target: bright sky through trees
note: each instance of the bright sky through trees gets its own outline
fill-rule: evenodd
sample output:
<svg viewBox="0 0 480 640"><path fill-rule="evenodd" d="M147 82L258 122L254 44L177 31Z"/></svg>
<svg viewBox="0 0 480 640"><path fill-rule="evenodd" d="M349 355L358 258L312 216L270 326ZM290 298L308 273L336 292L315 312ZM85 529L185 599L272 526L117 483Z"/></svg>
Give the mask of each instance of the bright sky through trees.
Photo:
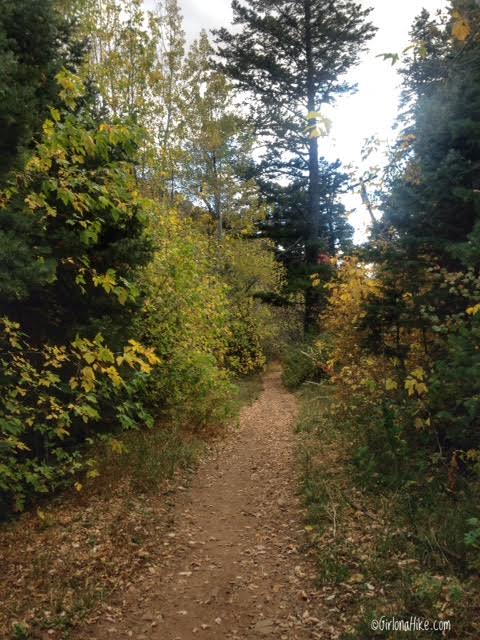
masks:
<svg viewBox="0 0 480 640"><path fill-rule="evenodd" d="M321 152L330 160L340 158L345 165L352 163L360 165L363 140L375 135L386 141L395 137L392 127L398 110L399 90L399 79L395 69L389 62L377 57L381 53L390 52L399 53L409 45L409 32L413 21L423 7L433 13L445 6L446 0L360 0L365 7L373 7L372 21L379 29L360 65L351 70L347 77L358 86L358 93L342 98L333 109L327 110L332 122L331 136L321 144ZM188 40L195 38L201 29L210 29L228 25L231 20L230 0L181 0ZM356 241L364 239L369 217L362 207L360 195L346 196L346 203L349 209L355 209L350 219L356 230ZM145 0L148 8L154 7L155 0Z"/></svg>

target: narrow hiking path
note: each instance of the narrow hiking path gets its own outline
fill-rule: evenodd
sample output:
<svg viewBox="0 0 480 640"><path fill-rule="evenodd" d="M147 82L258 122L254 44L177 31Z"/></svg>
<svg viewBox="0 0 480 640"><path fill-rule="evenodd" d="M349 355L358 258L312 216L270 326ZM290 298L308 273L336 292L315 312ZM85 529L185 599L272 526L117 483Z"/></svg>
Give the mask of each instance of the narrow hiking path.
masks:
<svg viewBox="0 0 480 640"><path fill-rule="evenodd" d="M247 640L269 636L278 640L323 637L314 630L321 622L309 614L313 570L299 548L303 539L303 523L293 456L293 428L297 415L297 400L282 387L279 369L265 374L263 394L254 404L242 412L239 431L230 437L213 457L202 464L190 488L179 487L169 533L160 540L145 572L108 606L108 615L74 635L80 640L132 637L136 640L188 640L201 637L211 640Z"/></svg>

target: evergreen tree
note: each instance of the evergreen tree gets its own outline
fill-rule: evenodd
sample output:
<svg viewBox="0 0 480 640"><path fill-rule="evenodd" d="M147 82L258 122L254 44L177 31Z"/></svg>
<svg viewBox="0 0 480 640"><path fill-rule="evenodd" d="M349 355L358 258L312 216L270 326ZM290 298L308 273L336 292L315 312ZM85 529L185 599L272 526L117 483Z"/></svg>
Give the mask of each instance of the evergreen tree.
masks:
<svg viewBox="0 0 480 640"><path fill-rule="evenodd" d="M412 33L416 38L427 30L433 37L421 56L410 57L403 72L405 82L404 101L409 103L410 116L400 141L395 161L390 169L390 192L384 203L384 227L393 227L410 260L423 253L436 256L445 266L455 268L461 259L477 267L480 263L480 255L477 242L480 216L480 135L480 45L474 37L467 37L463 42L451 36L455 28L455 12L453 19L446 27L431 20L424 11L416 22ZM468 28L473 33L480 27L480 11L474 2L463 2L461 15L468 16Z"/></svg>
<svg viewBox="0 0 480 640"><path fill-rule="evenodd" d="M0 315L16 320L36 344L69 342L78 333L92 337L100 331L108 335L110 344L119 346L129 335L129 322L140 298L134 275L138 266L146 264L151 257L150 244L146 234L147 213L137 188L134 172L139 136L137 131L124 125L97 124L86 109L77 109L84 91L79 77L63 71L58 77L66 106L63 110L52 109L51 118L45 121L41 140L23 170L0 196Z"/></svg>
<svg viewBox="0 0 480 640"><path fill-rule="evenodd" d="M480 11L475 2L454 2L449 13L432 17L424 10L416 20L411 33L414 47L405 58L402 72L404 83L400 121L403 126L387 175L386 187L388 191L383 197L383 218L374 228L370 245L366 252L366 261L376 264L378 277L382 284L382 299L369 301L363 323L370 329L370 346L386 351L382 335L390 333L397 335L397 343L389 353L401 359L405 356L400 345L402 332L419 330L423 337L425 351L431 351L428 338L428 330L434 320L437 326L450 314L464 314L466 301L458 297L459 290L454 287L441 292L431 288L432 266L443 269L453 278L467 267L478 270L480 263L480 77L480 46L474 35L480 27Z"/></svg>
<svg viewBox="0 0 480 640"><path fill-rule="evenodd" d="M276 179L293 180L298 184L304 178L307 191L306 205L301 224L304 259L308 273L315 273L320 257L338 245L339 238L331 236L334 227L329 220L333 208L322 208L322 193L329 190L321 184L324 178L321 172L318 142L323 121L319 110L323 104L332 103L337 96L353 89L341 77L357 61L364 44L374 35L374 29L367 19L370 11L348 0L333 3L328 0L305 0L293 3L286 0L247 0L243 3L233 0L235 30L220 29L216 34L222 70L234 79L239 89L252 97L252 116L255 120L259 136L263 138L268 149L263 164ZM305 325L307 329L315 325L318 312L318 290L308 286L306 290ZM334 213L345 213L336 205Z"/></svg>
<svg viewBox="0 0 480 640"><path fill-rule="evenodd" d="M313 266L305 264L305 239L309 234L308 221L304 214L308 206L308 176L300 174L286 185L267 178L261 174L258 181L263 195L271 207L271 213L261 226L262 235L271 238L277 246L277 257L287 269L288 277L286 294L304 291L309 285ZM339 199L339 194L347 188L348 176L342 172L340 162L331 163L320 157L319 162L321 181L319 198L320 208L325 219L327 233L323 250L314 268L327 276L328 256L334 256L340 250L346 254L351 248L353 231L347 220L345 207Z"/></svg>
<svg viewBox="0 0 480 640"><path fill-rule="evenodd" d="M75 46L69 41L70 29L69 24L55 9L54 0L4 0L1 5L0 18L0 183L25 150L31 146L33 138L40 130L42 122L48 116L48 107L57 102L58 88L54 78L63 66L71 67L78 62L82 47L79 43Z"/></svg>

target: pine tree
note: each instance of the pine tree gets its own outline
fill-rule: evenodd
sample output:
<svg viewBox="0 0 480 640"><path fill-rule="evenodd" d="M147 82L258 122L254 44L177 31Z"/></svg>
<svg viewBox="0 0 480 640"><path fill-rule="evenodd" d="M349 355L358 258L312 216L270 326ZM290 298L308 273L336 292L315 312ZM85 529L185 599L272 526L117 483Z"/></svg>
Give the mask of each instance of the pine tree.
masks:
<svg viewBox="0 0 480 640"><path fill-rule="evenodd" d="M480 217L480 142L480 47L473 35L480 25L480 11L474 2L463 2L461 15L467 17L472 36L461 41L451 36L455 28L456 14L446 27L431 20L425 11L416 21L412 34L419 35L427 30L432 36L432 41L421 56L410 57L403 72L405 80L405 99L410 104L407 126L402 135L395 161L390 169L390 191L384 203L384 227L393 227L408 256L413 259L421 253L432 255L447 267L457 268L460 259L469 260L472 266L478 266L480 256L473 236L477 237Z"/></svg>
<svg viewBox="0 0 480 640"><path fill-rule="evenodd" d="M397 335L398 343L390 354L402 359L405 355L400 347L402 331L419 330L424 337L424 350L428 351L427 331L434 317L437 327L447 314L465 313L465 301L458 297L455 286L440 292L430 286L432 268L443 268L448 273L459 274L468 267L478 270L480 266L480 45L474 35L480 29L480 11L474 2L454 2L449 13L432 17L424 10L416 20L411 33L414 47L405 58L402 72L404 83L400 121L403 127L387 172L386 193L383 197L383 218L373 230L372 241L365 257L368 262L376 265L377 276L382 285L382 300L369 302L363 322L370 330L371 342L370 347L385 350L382 334L390 332Z"/></svg>
<svg viewBox="0 0 480 640"><path fill-rule="evenodd" d="M263 162L276 178L298 181L306 177L306 210L301 224L304 259L308 271L312 273L317 269L319 258L338 244L338 239L330 236L333 229L329 221L329 212L321 207L322 182L318 141L323 123L320 111L322 105L332 103L337 96L353 89L341 77L357 61L365 43L374 35L374 29L367 19L370 11L348 0L333 3L329 0L305 0L293 3L286 0L248 0L244 3L234 0L233 6L235 31L223 29L216 32L221 69L235 81L240 91L246 92L251 98L252 112L259 136L263 138L269 150ZM308 286L306 293L305 325L308 330L315 325L318 313L318 290Z"/></svg>
<svg viewBox="0 0 480 640"><path fill-rule="evenodd" d="M43 120L48 116L48 107L57 101L58 91L55 76L63 66L71 67L77 62L79 53L69 40L70 29L68 21L63 19L55 9L54 0L4 0L1 5L0 18L0 185L9 170L20 163L20 158L27 149L31 147L34 136L39 133Z"/></svg>
<svg viewBox="0 0 480 640"><path fill-rule="evenodd" d="M312 267L305 264L305 239L308 235L308 225L304 213L308 206L308 176L300 174L287 185L268 179L261 175L258 180L262 194L271 207L271 213L261 226L262 235L272 239L277 247L277 257L287 269L288 276L286 294L304 292L311 282ZM340 162L331 163L320 157L319 162L321 181L319 200L322 214L325 218L328 234L319 260L326 262L315 265L315 270L319 270L324 276L328 276L327 257L336 255L340 251L345 254L351 251L353 231L347 220L345 207L339 198L339 194L347 190L348 176L342 172Z"/></svg>

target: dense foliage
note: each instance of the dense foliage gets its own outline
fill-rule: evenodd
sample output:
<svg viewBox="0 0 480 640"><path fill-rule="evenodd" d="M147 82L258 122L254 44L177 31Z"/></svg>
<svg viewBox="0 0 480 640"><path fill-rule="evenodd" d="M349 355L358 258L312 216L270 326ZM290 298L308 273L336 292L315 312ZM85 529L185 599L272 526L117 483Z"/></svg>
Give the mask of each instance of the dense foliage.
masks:
<svg viewBox="0 0 480 640"><path fill-rule="evenodd" d="M57 102L58 88L54 78L64 65L71 69L78 63L82 48L81 42L71 38L71 23L55 10L54 0L46 0L40 3L30 0L4 0L0 17L0 129L2 133L0 141L0 173L3 181L6 171L17 165L24 153L31 147L33 138L40 132L43 120L48 116L48 108Z"/></svg>
<svg viewBox="0 0 480 640"><path fill-rule="evenodd" d="M373 225L370 240L351 255L334 261L335 279L326 283L317 278L315 284L328 290L328 304L321 317L321 334L309 355L315 369L321 368L330 399L324 418L345 432L351 444L350 460L362 484L391 502L399 528L419 547L418 556L427 572L418 579L433 580L429 572L449 573L464 581L479 568L480 406L480 316L478 162L479 121L478 92L480 88L478 27L480 12L475 2L454 2L450 12L433 18L423 11L411 33L426 40L416 41L414 55L409 49L402 71L405 83L400 122L403 128L386 171L385 189L382 196L383 217ZM436 615L431 606L427 614Z"/></svg>
<svg viewBox="0 0 480 640"><path fill-rule="evenodd" d="M327 127L319 108L351 89L342 79L374 32L367 10L352 2L247 0L233 3L235 22L242 30L218 31L216 50L205 32L188 48L177 0L165 0L153 11L145 11L142 0L83 0L36 3L7 1L0 19L0 149L0 509L3 517L66 485L82 491L82 483L99 475L98 449L115 457L136 440L124 431L156 429L158 444L172 442L187 424L197 439L208 424L220 424L231 416L235 379L261 369L286 337L284 382L293 389L305 382L328 393L324 419L343 431L354 480L395 502L401 534L420 543L432 571L453 570L463 580L479 569L480 405L480 75L480 10L473 0L455 0L446 12L431 17L425 10L415 22L400 72L404 83L399 122L400 132L375 201L383 214L376 220L364 182L360 181L372 220L371 238L355 249L340 196L349 181L341 166L318 157L318 139ZM132 455L154 460L143 435ZM299 331L297 308L302 307L304 331Z"/></svg>
<svg viewBox="0 0 480 640"><path fill-rule="evenodd" d="M229 82L209 65L211 49L206 34L186 52L180 13L176 2L168 0L154 13L144 14L141 2L79 0L76 4L44 3L40 17L27 1L10 5L1 22L2 61L11 62L12 77L6 79L13 100L3 104L6 125L1 142L10 152L0 178L4 188L0 196L0 313L2 325L0 351L0 503L3 515L22 508L37 495L71 484L81 491L83 478L97 476L96 443L122 453L121 431L156 426L161 415L196 428L229 417L234 378L260 369L265 361L264 348L273 338L272 312L262 300L280 290L283 279L269 242L256 238L255 228L267 212L254 181L246 179L241 169L252 147L248 125L231 110ZM14 36L21 23L26 33L36 31L38 42L29 42L32 51L23 55ZM80 56L76 73L67 68L72 44Z"/></svg>

